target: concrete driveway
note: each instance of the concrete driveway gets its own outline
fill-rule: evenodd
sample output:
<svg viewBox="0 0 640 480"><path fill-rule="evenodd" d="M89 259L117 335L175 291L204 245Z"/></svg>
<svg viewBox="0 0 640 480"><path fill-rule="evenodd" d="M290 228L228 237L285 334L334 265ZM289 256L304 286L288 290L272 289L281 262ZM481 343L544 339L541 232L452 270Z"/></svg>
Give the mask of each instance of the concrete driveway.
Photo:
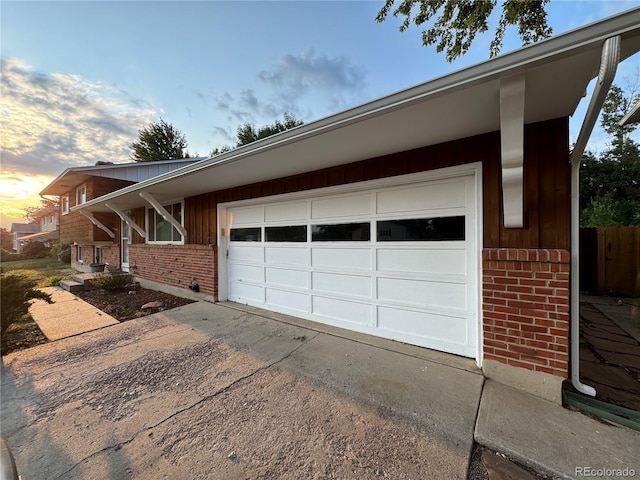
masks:
<svg viewBox="0 0 640 480"><path fill-rule="evenodd" d="M3 357L2 373L2 433L12 449L23 479L156 479L337 478L346 479L391 478L395 479L466 478L483 378L472 361L362 335L335 330L320 332L301 320L281 317L286 323L262 316L263 311L239 309L230 304L198 303L65 339Z"/></svg>

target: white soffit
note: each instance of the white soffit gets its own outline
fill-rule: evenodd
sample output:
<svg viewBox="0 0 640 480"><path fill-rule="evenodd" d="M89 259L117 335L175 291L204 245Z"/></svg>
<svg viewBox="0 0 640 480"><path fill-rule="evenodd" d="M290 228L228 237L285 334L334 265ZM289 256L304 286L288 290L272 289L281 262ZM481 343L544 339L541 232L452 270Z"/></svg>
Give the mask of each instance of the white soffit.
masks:
<svg viewBox="0 0 640 480"><path fill-rule="evenodd" d="M147 191L160 201L170 200L297 174L500 130L500 84L502 79L515 75L522 75L526 84L525 106L523 114L525 124L572 115L589 83L598 73L602 45L609 36L620 35L622 40L621 61L640 50L640 7L591 25L547 40L320 120L296 128L223 154L125 188L73 208L95 211L110 211L103 205L106 201L125 209L144 206L145 202L136 192Z"/></svg>

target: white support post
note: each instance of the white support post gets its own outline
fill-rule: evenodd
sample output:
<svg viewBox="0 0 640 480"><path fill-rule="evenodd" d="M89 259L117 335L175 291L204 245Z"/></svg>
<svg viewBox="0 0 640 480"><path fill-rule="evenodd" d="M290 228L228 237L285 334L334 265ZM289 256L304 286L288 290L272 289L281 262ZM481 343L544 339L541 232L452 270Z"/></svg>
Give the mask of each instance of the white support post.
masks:
<svg viewBox="0 0 640 480"><path fill-rule="evenodd" d="M524 174L524 118L525 96L525 74L518 74L502 80L500 84L500 117L501 139L502 186L503 200L504 224L505 228L522 228L524 224L523 178Z"/></svg>
<svg viewBox="0 0 640 480"><path fill-rule="evenodd" d="M137 232L142 238L146 238L146 234L145 230L138 225L125 213L120 209L114 205L109 204L105 204L105 206L113 211L126 223Z"/></svg>
<svg viewBox="0 0 640 480"><path fill-rule="evenodd" d="M150 204L163 219L167 221L179 231L183 237L187 237L187 230L165 209L152 195L147 192L140 192L139 195Z"/></svg>
<svg viewBox="0 0 640 480"><path fill-rule="evenodd" d="M113 239L115 238L115 233L112 231L98 220L90 213L88 213L84 211L80 211L80 213L92 222L97 227L105 232Z"/></svg>

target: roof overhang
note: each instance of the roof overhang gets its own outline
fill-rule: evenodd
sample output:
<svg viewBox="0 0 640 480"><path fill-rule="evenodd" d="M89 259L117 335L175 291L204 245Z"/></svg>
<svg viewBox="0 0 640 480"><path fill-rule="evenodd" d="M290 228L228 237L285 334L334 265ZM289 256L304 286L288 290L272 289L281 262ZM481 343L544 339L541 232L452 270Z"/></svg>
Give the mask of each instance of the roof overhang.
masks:
<svg viewBox="0 0 640 480"><path fill-rule="evenodd" d="M156 167L162 166L165 169L172 168L176 169L186 165L193 164L199 158L189 158L187 159L164 160L156 162L105 163L101 163L94 165L68 168L48 185L40 192L40 196L60 196L81 185L92 177L103 177L124 180L137 181L138 177L130 171L148 168L152 165Z"/></svg>
<svg viewBox="0 0 640 480"><path fill-rule="evenodd" d="M635 104L635 106L620 120L619 125L624 126L631 124L640 122L640 101Z"/></svg>
<svg viewBox="0 0 640 480"><path fill-rule="evenodd" d="M640 51L640 9L633 9L613 17L492 59L320 120L287 131L254 143L133 185L90 201L71 210L109 211L106 202L123 210L149 205L139 194L145 192L162 202L209 192L302 173L499 130L501 126L501 86L514 76L524 83L523 95L524 109L517 114L523 124L527 124L572 115L591 80L598 75L602 46L607 38L620 35L622 60Z"/></svg>

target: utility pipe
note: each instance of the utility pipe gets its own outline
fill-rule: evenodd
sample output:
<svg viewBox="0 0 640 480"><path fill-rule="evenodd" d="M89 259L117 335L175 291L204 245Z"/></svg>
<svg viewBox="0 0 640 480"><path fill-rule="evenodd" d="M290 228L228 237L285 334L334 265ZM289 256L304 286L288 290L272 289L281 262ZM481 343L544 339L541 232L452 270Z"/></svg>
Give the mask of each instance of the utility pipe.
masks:
<svg viewBox="0 0 640 480"><path fill-rule="evenodd" d="M597 391L591 386L584 384L580 381L579 356L579 239L579 172L582 156L605 99L613 82L619 61L620 53L620 37L616 36L607 39L602 47L601 61L598 79L576 143L570 157L571 167L571 301L570 309L571 313L571 380L574 387L583 394L595 397Z"/></svg>

